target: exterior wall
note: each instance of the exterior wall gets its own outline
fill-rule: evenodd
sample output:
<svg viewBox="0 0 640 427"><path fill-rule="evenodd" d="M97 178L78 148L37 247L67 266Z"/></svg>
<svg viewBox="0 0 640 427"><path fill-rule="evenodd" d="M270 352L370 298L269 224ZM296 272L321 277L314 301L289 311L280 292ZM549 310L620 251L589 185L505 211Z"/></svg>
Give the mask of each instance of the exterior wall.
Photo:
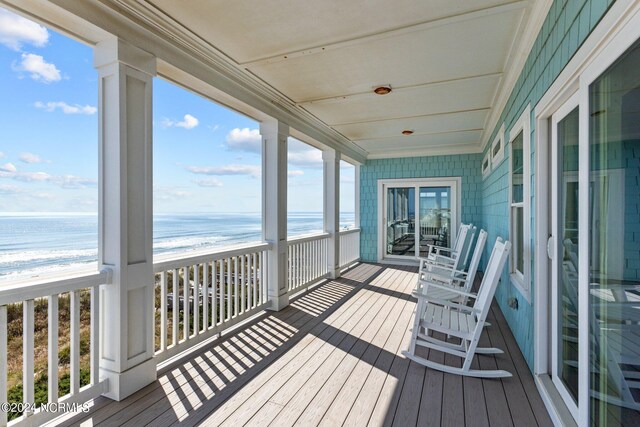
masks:
<svg viewBox="0 0 640 427"><path fill-rule="evenodd" d="M501 125L505 123L505 158L481 184L481 224L489 233L489 242L493 242L498 235L509 238L509 208L508 203L509 181L509 132L527 104L531 104L531 181L530 202L533 209L536 193L534 172L536 159L534 110L535 106L605 13L614 0L555 0L538 35L520 76L509 98L491 138L488 140L493 140ZM517 288L510 283L508 267L504 272L496 294L496 299L502 310L531 369L533 368L533 334L534 316L532 307L536 282L533 266L533 240L529 244L531 255L531 302L527 301ZM519 307L516 311L506 304L510 297L517 298ZM531 236L535 236L533 210L530 220ZM488 259L488 253L491 245L487 245L484 260Z"/></svg>
<svg viewBox="0 0 640 427"><path fill-rule="evenodd" d="M481 177L480 166L482 158L479 154L457 155L371 160L360 168L361 247L361 259L365 261L376 262L378 258L377 250L378 244L378 203L383 202L378 200L378 179L384 179L424 178L437 177L462 177L461 200L461 222L480 222L481 206Z"/></svg>

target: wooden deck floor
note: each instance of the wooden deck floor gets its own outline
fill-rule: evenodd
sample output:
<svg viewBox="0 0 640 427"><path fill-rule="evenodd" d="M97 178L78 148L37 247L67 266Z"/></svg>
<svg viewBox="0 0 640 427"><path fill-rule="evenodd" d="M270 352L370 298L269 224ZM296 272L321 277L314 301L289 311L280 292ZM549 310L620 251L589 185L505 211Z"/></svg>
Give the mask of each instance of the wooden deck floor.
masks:
<svg viewBox="0 0 640 427"><path fill-rule="evenodd" d="M486 426L551 426L551 422L530 373L500 310L494 305L489 319L493 324L483 335L484 344L505 349L505 355L482 356L476 361L481 367L507 369L515 375L503 380L465 378L424 368L402 357L400 352L408 347L410 323L416 302L409 296L416 277L414 268L361 264L337 280L327 282L295 300L283 311L264 315L244 328L218 339L192 355L162 370L157 381L121 402L114 402L104 398L95 399L91 412L75 416L62 425L99 425L154 426L185 425L228 426L247 425L266 426L311 425ZM448 363L459 363L455 358L433 352L427 357Z"/></svg>

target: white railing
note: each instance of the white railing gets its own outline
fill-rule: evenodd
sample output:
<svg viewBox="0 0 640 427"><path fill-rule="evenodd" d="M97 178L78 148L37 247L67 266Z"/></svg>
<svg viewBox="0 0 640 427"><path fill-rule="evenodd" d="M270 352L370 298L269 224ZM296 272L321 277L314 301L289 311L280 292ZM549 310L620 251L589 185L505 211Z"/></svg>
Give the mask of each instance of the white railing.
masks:
<svg viewBox="0 0 640 427"><path fill-rule="evenodd" d="M296 237L288 240L288 291L292 292L306 287L312 283L327 276L328 270L328 241L330 237L330 233L323 233L313 235Z"/></svg>
<svg viewBox="0 0 640 427"><path fill-rule="evenodd" d="M341 268L346 267L360 259L360 229L358 228L340 231L339 236L340 241L339 260L339 264Z"/></svg>
<svg viewBox="0 0 640 427"><path fill-rule="evenodd" d="M154 262L154 272L156 276L155 296L156 316L156 356L159 362L163 361L250 317L268 307L266 279L267 252L270 247L269 243L259 243L197 254L187 257L164 258Z"/></svg>
<svg viewBox="0 0 640 427"><path fill-rule="evenodd" d="M0 285L0 403L15 404L9 412L0 409L0 427L10 421L10 426L40 425L60 415L59 410L42 410L41 404L56 404L79 405L99 396L107 386L99 378L99 330L100 285L111 283L111 276L108 270L77 275L52 277L46 279L13 281L6 285ZM22 363L22 384L16 381L14 370L8 378L11 365L15 366ZM36 367L36 349L41 350L46 344L48 357L46 363L39 359ZM18 353L7 354L19 347L20 333L22 337L22 361ZM60 331L60 321L69 325L69 331ZM22 327L19 333L16 327L22 317ZM45 382L47 398L41 397ZM59 368L69 365L69 373L63 368L61 376ZM15 397L21 387L22 398ZM9 381L15 382L8 393ZM47 334L43 337L42 328L46 328ZM65 395L59 396L59 386ZM59 341L65 343L63 347L59 347Z"/></svg>

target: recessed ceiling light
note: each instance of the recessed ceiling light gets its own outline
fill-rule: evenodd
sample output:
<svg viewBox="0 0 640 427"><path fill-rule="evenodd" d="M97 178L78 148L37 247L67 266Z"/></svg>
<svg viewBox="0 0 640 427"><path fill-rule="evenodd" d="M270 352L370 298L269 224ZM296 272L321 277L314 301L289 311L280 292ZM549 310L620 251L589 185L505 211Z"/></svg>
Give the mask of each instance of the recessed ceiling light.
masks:
<svg viewBox="0 0 640 427"><path fill-rule="evenodd" d="M391 86L390 85L388 86L381 86L377 87L374 89L374 93L378 95L385 95L391 92L392 90Z"/></svg>
<svg viewBox="0 0 640 427"><path fill-rule="evenodd" d="M408 130L403 130L402 133L404 135L411 135L415 132L412 130L410 130L406 129Z"/></svg>

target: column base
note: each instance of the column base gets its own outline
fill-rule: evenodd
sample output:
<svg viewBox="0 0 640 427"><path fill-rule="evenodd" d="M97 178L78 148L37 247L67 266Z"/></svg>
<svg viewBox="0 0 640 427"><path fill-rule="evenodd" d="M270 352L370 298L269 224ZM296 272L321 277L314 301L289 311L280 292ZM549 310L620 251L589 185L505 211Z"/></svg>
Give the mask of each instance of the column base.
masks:
<svg viewBox="0 0 640 427"><path fill-rule="evenodd" d="M108 391L102 394L104 396L117 401L120 401L146 386L157 380L157 364L154 357L144 362L123 372L115 372L102 368L100 370L100 377L108 379Z"/></svg>
<svg viewBox="0 0 640 427"><path fill-rule="evenodd" d="M339 268L329 268L328 276L331 280L339 278L341 275L341 269Z"/></svg>
<svg viewBox="0 0 640 427"><path fill-rule="evenodd" d="M285 295L275 296L271 296L270 298L271 304L267 309L267 310L272 311L279 311L283 309L289 305L289 295L287 294L283 294Z"/></svg>

